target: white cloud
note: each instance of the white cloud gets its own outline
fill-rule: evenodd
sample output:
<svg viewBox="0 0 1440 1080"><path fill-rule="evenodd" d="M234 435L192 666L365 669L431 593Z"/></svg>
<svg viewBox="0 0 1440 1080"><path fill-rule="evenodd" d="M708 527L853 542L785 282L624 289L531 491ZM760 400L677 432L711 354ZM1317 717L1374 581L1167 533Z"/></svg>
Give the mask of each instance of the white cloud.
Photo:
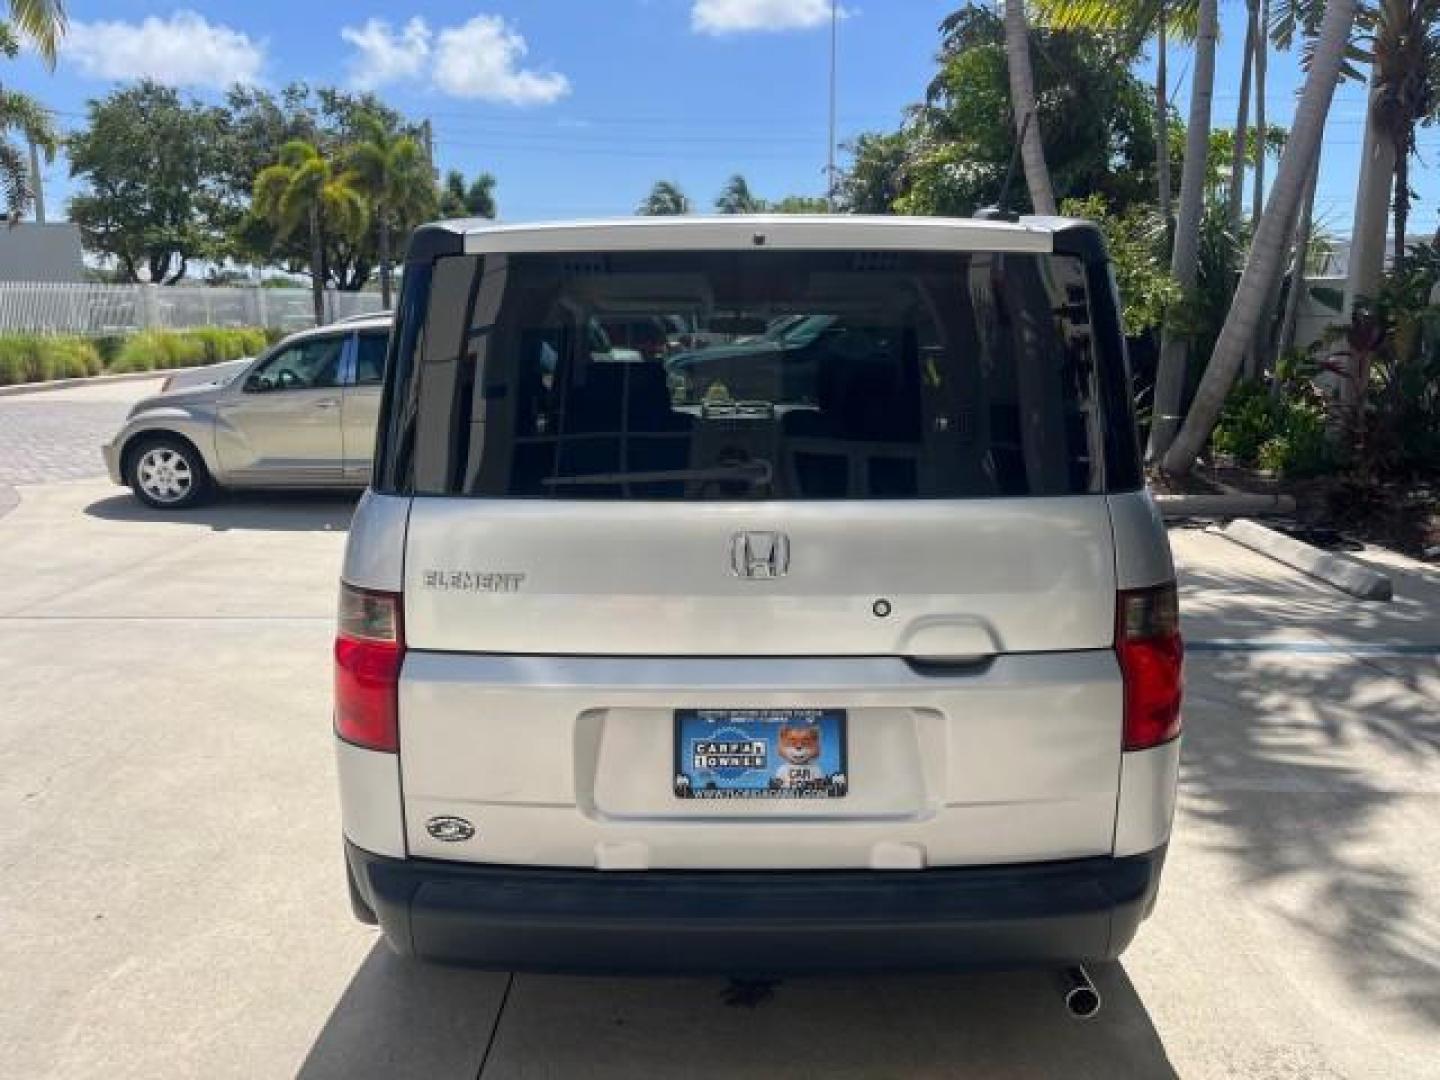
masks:
<svg viewBox="0 0 1440 1080"><path fill-rule="evenodd" d="M694 0L691 10L691 26L697 32L716 35L757 31L776 31L812 28L829 22L831 17L831 0Z"/></svg>
<svg viewBox="0 0 1440 1080"><path fill-rule="evenodd" d="M168 85L225 87L235 83L256 83L265 63L265 45L228 26L210 22L195 12L182 10L166 18L151 16L138 23L119 21L71 22L62 43L62 55L88 76L114 80L149 78Z"/></svg>
<svg viewBox="0 0 1440 1080"><path fill-rule="evenodd" d="M440 90L453 96L519 105L552 103L570 92L569 80L563 74L526 69L519 66L528 51L526 40L499 16L478 15L460 26L442 29L437 36L433 80Z"/></svg>
<svg viewBox="0 0 1440 1080"><path fill-rule="evenodd" d="M460 25L433 30L422 17L413 17L397 30L384 19L372 18L361 25L343 27L340 36L357 50L349 62L352 85L370 90L391 82L427 77L434 87L450 96L519 105L548 104L570 93L569 81L563 74L528 69L521 66L529 48L523 36L498 15L481 14Z"/></svg>
<svg viewBox="0 0 1440 1080"><path fill-rule="evenodd" d="M420 74L431 52L431 31L423 18L413 17L397 32L386 20L371 18L359 27L345 26L340 31L342 39L354 46L357 51L350 61L351 84L362 89L374 89L397 80L413 78Z"/></svg>

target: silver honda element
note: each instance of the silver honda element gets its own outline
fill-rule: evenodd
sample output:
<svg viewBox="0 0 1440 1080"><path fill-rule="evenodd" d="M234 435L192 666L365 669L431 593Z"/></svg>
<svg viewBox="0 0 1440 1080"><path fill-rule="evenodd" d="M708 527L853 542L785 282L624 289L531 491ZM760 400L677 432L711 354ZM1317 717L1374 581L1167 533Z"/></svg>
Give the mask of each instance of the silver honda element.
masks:
<svg viewBox="0 0 1440 1080"><path fill-rule="evenodd" d="M1181 649L1172 563L1161 521L1143 487L1116 296L1100 234L1084 221L775 216L653 219L516 227L462 221L424 227L412 239L386 367L373 485L355 515L343 570L335 664L339 774L352 904L401 953L505 969L719 972L746 976L841 970L1063 965L1118 957L1154 904L1171 822L1179 758Z"/></svg>

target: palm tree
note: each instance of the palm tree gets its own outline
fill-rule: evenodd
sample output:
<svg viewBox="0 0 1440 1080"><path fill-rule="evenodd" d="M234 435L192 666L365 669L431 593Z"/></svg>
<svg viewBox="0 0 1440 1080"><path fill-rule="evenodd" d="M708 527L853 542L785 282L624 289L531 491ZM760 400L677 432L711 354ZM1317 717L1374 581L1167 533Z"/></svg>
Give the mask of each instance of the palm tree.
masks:
<svg viewBox="0 0 1440 1080"><path fill-rule="evenodd" d="M1185 422L1163 457L1164 471L1179 476L1189 472L1212 430L1283 267L1303 194L1314 162L1333 94L1341 73L1356 12L1356 0L1327 0L1310 66L1267 206L1259 221L1233 302Z"/></svg>
<svg viewBox="0 0 1440 1080"><path fill-rule="evenodd" d="M1021 155L1032 206L1036 214L1053 215L1057 212L1054 193L1045 159L1036 106L1033 75L1030 61L1029 30L1023 0L1004 0L1005 49L1014 123L1021 139Z"/></svg>
<svg viewBox="0 0 1440 1080"><path fill-rule="evenodd" d="M47 163L53 160L59 140L49 113L38 101L22 93L0 88L0 191L3 195L4 212L10 225L14 226L29 209L34 200L34 182L24 149L7 138L12 131L43 152ZM0 54L10 57L17 55L19 44L9 26L0 22Z"/></svg>
<svg viewBox="0 0 1440 1080"><path fill-rule="evenodd" d="M392 230L417 223L430 215L436 204L435 184L425 152L413 138L390 131L380 117L368 112L361 116L357 125L359 140L348 148L347 161L353 183L369 200L369 217L375 226L383 307L388 310L391 305L392 281Z"/></svg>
<svg viewBox="0 0 1440 1080"><path fill-rule="evenodd" d="M1187 43L1194 40L1198 15L1198 0L1037 0L1036 6L1045 25L1057 29L1087 30L1113 33L1122 37L1118 55L1129 55L1153 34L1156 40L1156 67L1154 116L1158 205L1162 220L1169 221L1172 191L1170 160L1168 80L1168 43L1172 34Z"/></svg>
<svg viewBox="0 0 1440 1080"><path fill-rule="evenodd" d="M690 201L676 183L662 180L655 183L650 192L637 209L637 214L647 216L668 216L689 214L691 207Z"/></svg>
<svg viewBox="0 0 1440 1080"><path fill-rule="evenodd" d="M736 173L729 178L714 204L717 211L722 214L751 214L764 212L767 207L766 202L752 193L743 175Z"/></svg>
<svg viewBox="0 0 1440 1080"><path fill-rule="evenodd" d="M1191 96L1180 192L1180 202L1171 262L1171 274L1184 296L1194 291L1198 273L1199 234L1204 210L1204 194L1218 27L1218 0L1200 0L1197 16ZM1162 331L1162 345L1157 368L1152 422L1146 457L1153 461L1165 453L1178 428L1187 375L1189 341L1169 325Z"/></svg>
<svg viewBox="0 0 1440 1080"><path fill-rule="evenodd" d="M8 4L10 15L9 22L34 44L47 64L53 68L57 54L58 44L66 29L67 20L62 0L9 0Z"/></svg>
<svg viewBox="0 0 1440 1080"><path fill-rule="evenodd" d="M1232 151L1230 178L1227 193L1228 222L1231 232L1236 235L1240 233L1243 210L1243 186L1250 119L1250 88L1256 50L1256 38L1259 31L1259 14L1257 0L1247 0L1246 30ZM1263 136L1263 129L1257 128L1257 147ZM1263 155L1263 145L1259 149Z"/></svg>
<svg viewBox="0 0 1440 1080"><path fill-rule="evenodd" d="M439 214L445 218L478 217L493 219L498 215L494 191L497 183L495 175L482 171L467 187L461 170L451 169L446 174L444 185L439 196Z"/></svg>
<svg viewBox="0 0 1440 1080"><path fill-rule="evenodd" d="M1254 103L1257 146L1254 171L1251 218L1252 227L1257 224L1263 212L1267 146L1265 139L1267 127L1266 104L1266 82L1268 61L1270 9L1269 0L1261 0L1256 14L1257 28L1253 44L1254 53L1250 60L1254 69ZM1248 0L1253 9L1256 0Z"/></svg>
<svg viewBox="0 0 1440 1080"><path fill-rule="evenodd" d="M1384 263L1386 234L1393 186L1395 222L1401 231L1393 236L1394 252L1403 253L1410 198L1408 179L1409 159L1414 151L1414 126L1432 111L1438 79L1435 25L1440 14L1433 0L1377 0L1360 11L1361 33L1357 35L1356 54L1371 61L1368 103L1345 292L1345 310L1348 315L1358 300L1376 295ZM1310 9L1306 0L1290 0L1301 16ZM1346 380L1347 391L1355 381Z"/></svg>
<svg viewBox="0 0 1440 1080"><path fill-rule="evenodd" d="M1416 130L1420 122L1433 116L1440 91L1440 61L1440 0L1379 0L1372 48L1376 72L1375 87L1377 95L1371 111L1380 133L1391 145L1394 158L1393 220L1393 257L1397 260L1404 256L1411 194L1408 177L1410 160L1416 152Z"/></svg>
<svg viewBox="0 0 1440 1080"><path fill-rule="evenodd" d="M352 175L337 173L328 159L313 145L303 140L293 140L282 146L278 162L261 171L254 183L254 211L276 228L277 242L291 235L303 222L308 226L310 245L310 268L315 321L318 326L325 322L324 303L325 268L324 242L325 230L330 229L349 239L358 239L364 231L367 219L365 198L357 188Z"/></svg>

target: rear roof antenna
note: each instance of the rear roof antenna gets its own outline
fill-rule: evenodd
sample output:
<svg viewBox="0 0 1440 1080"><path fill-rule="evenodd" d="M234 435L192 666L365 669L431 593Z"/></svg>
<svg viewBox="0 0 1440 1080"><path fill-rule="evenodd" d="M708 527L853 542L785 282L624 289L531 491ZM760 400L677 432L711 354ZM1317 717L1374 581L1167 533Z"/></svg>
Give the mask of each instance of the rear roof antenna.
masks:
<svg viewBox="0 0 1440 1080"><path fill-rule="evenodd" d="M1033 109L1027 111L1023 116L1001 188L994 204L976 210L971 217L981 220L1015 222L1019 221L1019 214L1007 208L1007 201L1012 184L1024 139L1033 115Z"/></svg>

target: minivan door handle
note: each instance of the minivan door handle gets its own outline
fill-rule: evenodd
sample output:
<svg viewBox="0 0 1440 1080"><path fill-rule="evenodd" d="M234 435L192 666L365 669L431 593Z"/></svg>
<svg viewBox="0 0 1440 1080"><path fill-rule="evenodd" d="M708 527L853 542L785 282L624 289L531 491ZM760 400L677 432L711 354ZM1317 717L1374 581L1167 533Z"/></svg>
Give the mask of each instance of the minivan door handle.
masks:
<svg viewBox="0 0 1440 1080"><path fill-rule="evenodd" d="M317 409L328 409L337 407L339 404L339 399L324 399L313 403L313 407Z"/></svg>

